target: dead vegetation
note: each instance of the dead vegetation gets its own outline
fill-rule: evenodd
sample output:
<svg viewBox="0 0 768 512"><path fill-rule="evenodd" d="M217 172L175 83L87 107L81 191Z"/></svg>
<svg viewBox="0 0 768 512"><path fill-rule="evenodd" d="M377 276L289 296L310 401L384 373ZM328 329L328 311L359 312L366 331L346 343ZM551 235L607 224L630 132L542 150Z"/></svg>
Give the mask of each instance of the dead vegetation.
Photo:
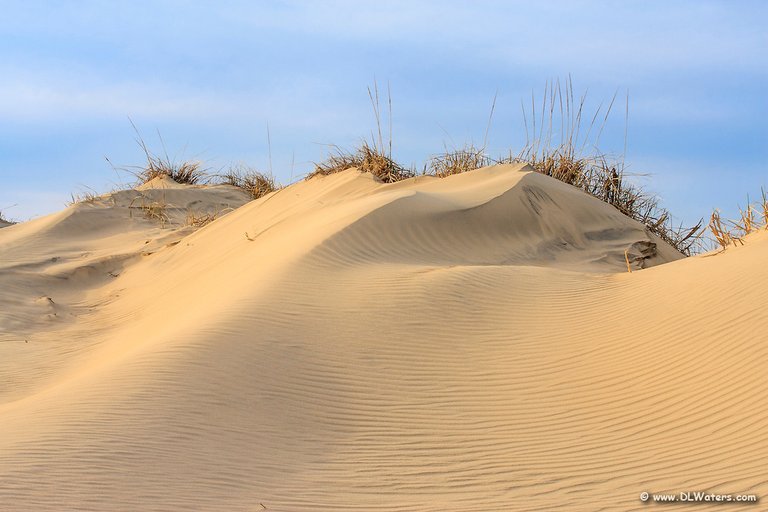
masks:
<svg viewBox="0 0 768 512"><path fill-rule="evenodd" d="M263 173L242 165L232 167L227 171L219 176L221 183L237 187L247 192L253 199L257 199L277 190L281 188L272 175Z"/></svg>
<svg viewBox="0 0 768 512"><path fill-rule="evenodd" d="M4 211L10 208L17 206L18 205L14 204L12 205L11 205L0 208L0 227L9 225L16 224L16 221L14 221L5 216Z"/></svg>
<svg viewBox="0 0 768 512"><path fill-rule="evenodd" d="M325 161L315 164L315 169L307 175L307 179L322 175L328 175L354 168L362 172L370 173L380 180L385 183L391 183L414 177L416 173L412 169L408 169L396 163L390 156L386 154L376 145L369 145L368 141L363 141L360 146L353 152L346 151L336 146L332 146L333 152Z"/></svg>
<svg viewBox="0 0 768 512"><path fill-rule="evenodd" d="M129 205L129 210L132 218L134 209L141 212L145 218L159 222L162 228L172 220L168 214L169 205L163 197L159 200L152 199L152 198L143 194L140 194L131 201Z"/></svg>
<svg viewBox="0 0 768 512"><path fill-rule="evenodd" d="M624 152L618 158L599 152L600 139L616 101L616 93L607 105L601 103L592 115L585 117L586 93L576 98L570 77L562 85L559 80L546 83L541 101L532 92L530 107L523 106L522 111L526 134L526 143L522 150L497 159L491 158L485 150L496 101L494 97L482 147L471 144L433 156L425 165L422 174L443 178L498 163L525 162L536 171L578 188L611 205L625 215L643 224L650 231L686 256L703 250L703 219L689 227L675 224L669 211L661 206L656 196L646 191L632 179L625 165L629 97L627 95L624 137ZM368 93L375 119L375 133L350 152L332 144L329 156L317 164L305 179L332 174L354 168L371 174L384 183L392 183L416 176L416 171L399 164L392 157L392 98L387 86L387 103L389 120L388 135L386 139L382 130L382 113L378 86L375 81ZM135 125L131 122L146 160L145 165L119 169L130 172L140 184L158 177L168 177L179 183L195 184L212 179L198 161L176 162L170 158L160 137L163 150L161 157L151 152ZM239 164L212 178L213 182L231 185L246 190L255 200L281 188L271 173L267 174ZM734 243L740 239L739 234L756 229L756 211L768 216L768 204L764 194L762 203L744 210L739 222L732 225L720 218L718 212L713 213L709 226L720 245ZM164 205L156 202L143 202L139 207L147 216L165 224L168 220ZM93 191L72 197L72 202L92 202L98 197ZM194 216L187 219L189 225L205 224L213 219Z"/></svg>
<svg viewBox="0 0 768 512"><path fill-rule="evenodd" d="M616 93L606 107L602 102L592 115L588 126L585 121L586 92L576 99L570 77L562 87L559 81L547 83L543 98L537 108L536 99L532 94L530 116L523 105L523 113L527 138L526 147L513 159L529 163L536 171L574 186L611 205L625 215L644 224L648 230L658 236L683 254L688 256L700 250L703 219L691 227L674 224L670 212L659 204L657 197L631 181L625 165L629 100L627 95L625 109L624 150L620 157L610 157L598 151L600 140L616 100Z"/></svg>
<svg viewBox="0 0 768 512"><path fill-rule="evenodd" d="M100 199L101 195L97 192L89 187L86 187L86 189L80 192L70 194L70 200L66 202L66 206L70 206L76 204L93 204Z"/></svg>
<svg viewBox="0 0 768 512"><path fill-rule="evenodd" d="M525 162L536 171L576 187L613 206L623 214L642 223L647 229L686 256L702 250L703 218L692 227L674 223L670 212L659 204L658 198L630 180L625 163L629 99L627 95L623 154L618 158L613 158L599 151L600 140L616 100L616 93L607 105L601 103L589 118L585 117L586 93L577 98L574 93L571 77L562 85L559 80L546 83L543 98L537 103L536 95L532 94L530 110L523 105L522 110L526 133L526 144L520 152L497 159L491 158L486 152L488 134L496 100L495 96L482 147L469 144L459 149L448 150L431 158L424 168L423 174L444 178L497 163ZM332 145L333 153L324 161L317 164L307 179L320 175L327 175L353 168L372 173L386 184L413 177L415 171L404 168L392 159L391 94L388 94L389 116L389 137L386 152L382 132L378 89L375 83L368 91L376 122L378 138L372 136L373 144L365 141L355 151L349 152Z"/></svg>
<svg viewBox="0 0 768 512"><path fill-rule="evenodd" d="M371 136L371 142L363 140L359 147L352 151L345 150L336 145L330 145L331 153L325 161L315 164L315 169L307 175L306 179L328 175L354 168L372 174L384 183L391 183L414 177L417 173L413 170L400 165L392 159L392 106L391 95L388 87L389 133L387 143L385 144L382 130L380 100L378 87L375 82L373 90L369 87L368 92L376 121L377 137Z"/></svg>
<svg viewBox="0 0 768 512"><path fill-rule="evenodd" d="M169 156L162 137L158 131L158 136L162 149L162 155L156 154L150 150L134 123L130 121L136 135L136 142L144 153L145 163L139 166L130 166L116 167L107 159L114 170L126 172L135 178L138 185L146 183L154 179L166 177L178 183L193 185L203 182L208 176L207 172L202 166L202 162L195 160L188 160L179 162Z"/></svg>
<svg viewBox="0 0 768 512"><path fill-rule="evenodd" d="M199 228L204 226L215 220L219 215L216 213L212 213L200 212L188 211L186 216L185 225L188 226Z"/></svg>
<svg viewBox="0 0 768 512"><path fill-rule="evenodd" d="M425 168L424 173L430 175L442 178L452 175L466 172L484 167L492 164L493 160L487 156L482 148L476 148L474 145L470 144L462 148L444 152L431 158Z"/></svg>
<svg viewBox="0 0 768 512"><path fill-rule="evenodd" d="M768 197L764 189L761 192L761 198L757 203L751 203L748 197L745 208L738 207L739 218L733 220L723 219L719 210L715 209L712 213L708 227L716 243L723 249L727 248L731 245L743 245L745 236L761 229L768 229Z"/></svg>
<svg viewBox="0 0 768 512"><path fill-rule="evenodd" d="M703 219L691 227L674 224L670 212L661 206L657 198L629 179L630 175L625 168L626 140L626 122L625 118L624 152L619 158L613 158L599 151L600 139L616 100L616 93L607 106L601 103L589 119L585 118L586 93L576 98L570 77L563 86L559 81L548 82L545 86L543 98L537 103L536 95L532 94L530 109L523 105L522 110L526 133L526 144L518 154L510 152L507 156L497 159L490 158L485 151L488 129L482 148L469 145L461 149L449 151L432 158L425 168L425 174L444 177L472 170L496 163L527 163L536 171L576 187L613 206L623 214L644 224L648 229L686 256L702 250ZM628 96L625 112L628 119Z"/></svg>
<svg viewBox="0 0 768 512"><path fill-rule="evenodd" d="M4 215L1 209L0 212L0 225L11 225L16 223L12 221L4 216Z"/></svg>

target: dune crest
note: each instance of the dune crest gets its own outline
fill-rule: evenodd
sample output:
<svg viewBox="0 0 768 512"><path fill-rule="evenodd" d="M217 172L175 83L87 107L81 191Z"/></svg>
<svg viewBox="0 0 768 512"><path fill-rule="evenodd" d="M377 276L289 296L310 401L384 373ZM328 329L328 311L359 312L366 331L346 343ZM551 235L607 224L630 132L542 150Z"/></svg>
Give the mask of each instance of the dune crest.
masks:
<svg viewBox="0 0 768 512"><path fill-rule="evenodd" d="M519 165L500 165L442 179L423 176L388 185L355 170L300 182L255 201L231 186L185 186L161 180L133 190L117 192L40 219L0 230L0 502L6 510L318 510L475 511L567 508L571 510L641 510L640 492L706 491L767 494L764 467L768 446L761 442L768 412L762 401L768 386L762 366L768 350L765 280L768 233L752 234L744 246L686 259L640 224L586 193ZM201 227L186 223L190 211L218 217Z"/></svg>

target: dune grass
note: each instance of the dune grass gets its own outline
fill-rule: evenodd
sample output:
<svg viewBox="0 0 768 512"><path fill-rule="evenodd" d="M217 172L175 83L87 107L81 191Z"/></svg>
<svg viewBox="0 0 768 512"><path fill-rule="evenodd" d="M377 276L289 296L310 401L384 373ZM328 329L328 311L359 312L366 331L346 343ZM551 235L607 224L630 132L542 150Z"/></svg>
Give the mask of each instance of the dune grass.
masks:
<svg viewBox="0 0 768 512"><path fill-rule="evenodd" d="M574 93L570 77L563 86L559 81L548 82L545 86L543 98L538 102L532 93L530 110L523 106L522 111L526 134L526 143L522 150L497 159L491 158L485 151L486 143L480 148L470 145L433 157L425 168L425 174L442 177L469 171L495 163L527 163L536 171L576 187L613 206L623 214L644 224L647 229L687 256L702 250L703 219L692 226L675 225L669 211L660 205L657 197L631 181L625 165L626 143L626 122L625 118L624 153L619 157L612 157L603 153L598 149L601 137L616 100L615 93L608 105L600 104L587 124L585 114L586 93L577 98ZM628 117L628 96L625 110Z"/></svg>
<svg viewBox="0 0 768 512"><path fill-rule="evenodd" d="M424 174L435 176L441 178L470 171L490 165L495 162L485 152L483 148L477 148L473 144L469 144L460 149L448 150L431 158L425 167Z"/></svg>
<svg viewBox="0 0 768 512"><path fill-rule="evenodd" d="M177 162L173 160L166 154L159 156L150 152L142 140L140 141L146 160L145 165L132 173L136 178L139 184L143 184L157 178L167 177L178 183L192 185L197 184L207 177L207 173L202 167L202 163L198 161L187 161Z"/></svg>
<svg viewBox="0 0 768 512"><path fill-rule="evenodd" d="M761 229L768 229L768 196L763 188L761 191L761 199L755 203L751 203L748 196L745 208L738 207L739 218L733 220L723 219L719 210L715 209L711 214L708 227L716 243L723 249L733 245L743 245L745 236Z"/></svg>
<svg viewBox="0 0 768 512"><path fill-rule="evenodd" d="M616 101L616 93L607 105L601 103L592 115L585 117L586 93L576 98L570 76L562 85L559 80L546 83L542 100L538 101L532 92L530 110L523 105L522 112L527 140L521 151L492 159L485 150L496 101L494 97L483 143L480 147L470 144L435 155L425 164L422 174L443 178L498 163L527 163L536 171L578 188L611 205L625 215L643 224L646 228L686 256L702 250L703 219L689 227L674 224L670 212L659 204L658 198L645 190L633 180L625 165L629 99L627 95L623 153L618 158L599 151L600 139ZM371 174L384 183L392 183L417 176L415 169L406 167L395 161L392 154L392 97L387 86L387 101L389 122L388 137L384 138L380 95L376 81L367 91L375 118L375 132L351 151L332 144L329 156L315 165L305 179L332 174L354 168ZM232 167L224 173L211 177L198 161L176 162L169 157L160 136L163 152L160 156L150 151L135 125L131 122L146 160L145 165L119 169L128 171L142 184L158 177L168 177L181 184L224 183L243 189L256 199L282 188L271 173L266 174L242 165ZM762 211L764 218L768 213L768 202L763 194L763 204L746 209L740 221L741 231L749 232L755 225L755 212ZM162 205L149 203L140 205L148 217L168 222ZM735 226L726 225L715 212L708 225L714 233L725 234ZM73 197L73 201L92 201L95 196L87 194L82 197ZM196 224L204 221L193 217L187 221ZM733 232L731 238L722 241L738 240Z"/></svg>
<svg viewBox="0 0 768 512"><path fill-rule="evenodd" d="M14 224L15 222L12 221L4 216L4 215L1 209L0 212L0 223L10 224Z"/></svg>
<svg viewBox="0 0 768 512"><path fill-rule="evenodd" d="M155 200L143 194L141 194L134 198L129 205L129 212L134 209L138 210L143 214L145 218L159 222L162 228L171 220L167 212L169 205L163 197L159 200Z"/></svg>
<svg viewBox="0 0 768 512"><path fill-rule="evenodd" d="M219 176L221 183L237 187L249 193L253 199L257 199L277 190L281 187L272 175L260 172L241 164L239 165L230 167L227 171Z"/></svg>
<svg viewBox="0 0 768 512"><path fill-rule="evenodd" d="M187 213L185 221L185 225L194 227L199 228L204 226L215 220L218 216L218 213L213 213L197 212L189 210Z"/></svg>
<svg viewBox="0 0 768 512"><path fill-rule="evenodd" d="M370 173L380 180L385 183L391 183L414 177L416 174L414 170L406 168L396 163L389 155L384 153L378 145L363 141L357 149L350 152L333 145L333 152L325 161L315 164L315 169L307 175L307 180L320 175L328 175L354 168L364 172Z"/></svg>
<svg viewBox="0 0 768 512"><path fill-rule="evenodd" d="M84 203L85 204L93 204L102 196L98 192L94 190L89 187L85 187L86 189L80 192L70 194L70 200L66 202L66 206L71 206L71 205Z"/></svg>
<svg viewBox="0 0 768 512"><path fill-rule="evenodd" d="M570 77L562 85L559 80L546 83L542 100L538 102L532 93L530 111L523 105L522 111L526 134L526 143L521 151L496 159L490 157L485 150L495 104L494 98L483 144L480 148L470 143L459 149L448 150L431 158L424 167L423 174L442 178L498 163L526 162L536 171L576 187L613 206L623 214L643 224L647 229L686 256L703 250L703 218L692 226L674 225L670 212L661 206L657 198L632 181L625 165L629 99L627 95L625 112L624 151L620 157L612 157L599 151L600 140L616 101L616 93L608 104L602 103L588 119L585 112L586 92L577 98ZM417 174L392 159L391 93L388 98L389 110L389 138L386 145L382 133L378 88L375 83L373 89L367 88L375 118L378 137L370 137L374 142L363 141L355 151L345 151L337 146L331 146L334 151L324 162L317 163L307 179L355 168L372 174L385 183L390 183L413 177Z"/></svg>
<svg viewBox="0 0 768 512"><path fill-rule="evenodd" d="M522 107L527 137L526 146L516 159L528 163L537 171L574 186L611 205L627 216L644 224L646 228L686 256L701 250L701 236L703 232L703 218L692 226L675 225L670 212L659 204L658 198L630 180L625 163L629 102L627 94L625 109L624 149L621 156L612 157L599 151L600 140L616 101L616 93L607 105L601 103L586 123L585 111L586 93L577 98L574 94L573 85L570 77L562 87L559 81L549 82L545 87L543 99L537 109L536 98L532 95L530 115Z"/></svg>
<svg viewBox="0 0 768 512"><path fill-rule="evenodd" d="M306 179L328 175L354 168L372 174L384 183L392 183L417 176L415 170L404 167L393 160L392 155L392 107L391 94L388 86L389 128L389 134L386 144L383 135L380 99L378 86L375 81L373 88L367 88L376 123L377 137L371 134L371 142L363 140L357 148L351 151L347 150L335 145L330 145L331 151L326 160L315 164L314 170L307 175Z"/></svg>
<svg viewBox="0 0 768 512"><path fill-rule="evenodd" d="M158 131L158 136L162 149L162 154L158 155L150 150L135 124L130 120L136 136L135 140L143 152L145 159L145 164L138 166L132 166L116 167L107 159L113 169L129 173L135 178L137 185L145 184L153 179L167 177L178 183L192 185L200 183L208 178L208 173L200 161L194 160L177 161L169 156L162 137Z"/></svg>

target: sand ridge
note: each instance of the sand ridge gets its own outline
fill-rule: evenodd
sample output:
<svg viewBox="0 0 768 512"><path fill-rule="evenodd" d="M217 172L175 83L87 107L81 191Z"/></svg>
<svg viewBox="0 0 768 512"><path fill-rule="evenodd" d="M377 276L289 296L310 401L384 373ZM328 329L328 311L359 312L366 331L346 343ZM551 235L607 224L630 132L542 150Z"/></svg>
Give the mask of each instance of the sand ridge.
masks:
<svg viewBox="0 0 768 512"><path fill-rule="evenodd" d="M0 501L7 510L260 510L352 510L641 510L638 493L695 490L766 493L768 485L764 476L766 409L760 404L768 386L761 364L766 355L765 291L767 234L751 235L744 246L684 259L645 228L587 194L521 166L494 166L441 180L424 176L386 186L354 170L301 182L251 203L234 188L155 183L138 191L126 191L0 231L0 483ZM135 214L136 199L172 205L167 224ZM198 229L182 224L189 208L222 212L217 220ZM625 250L635 271L626 273Z"/></svg>

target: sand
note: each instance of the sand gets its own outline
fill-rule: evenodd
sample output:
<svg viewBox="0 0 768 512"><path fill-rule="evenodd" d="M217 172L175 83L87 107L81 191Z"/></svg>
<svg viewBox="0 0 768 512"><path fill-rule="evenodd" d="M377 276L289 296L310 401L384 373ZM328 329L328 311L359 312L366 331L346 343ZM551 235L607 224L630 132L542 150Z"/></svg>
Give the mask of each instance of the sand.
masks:
<svg viewBox="0 0 768 512"><path fill-rule="evenodd" d="M108 510L349 511L646 510L638 494L689 491L768 494L767 328L768 232L749 236L744 245L687 259L610 206L574 188L520 166L503 165L441 179L423 177L386 185L354 170L301 182L252 202L240 190L226 186L184 186L162 180L72 206L59 213L0 229L0 509L12 511ZM186 225L187 211L218 213L218 219L200 228ZM167 219L148 219L142 206L166 204ZM664 510L691 510L691 504L669 504Z"/></svg>

